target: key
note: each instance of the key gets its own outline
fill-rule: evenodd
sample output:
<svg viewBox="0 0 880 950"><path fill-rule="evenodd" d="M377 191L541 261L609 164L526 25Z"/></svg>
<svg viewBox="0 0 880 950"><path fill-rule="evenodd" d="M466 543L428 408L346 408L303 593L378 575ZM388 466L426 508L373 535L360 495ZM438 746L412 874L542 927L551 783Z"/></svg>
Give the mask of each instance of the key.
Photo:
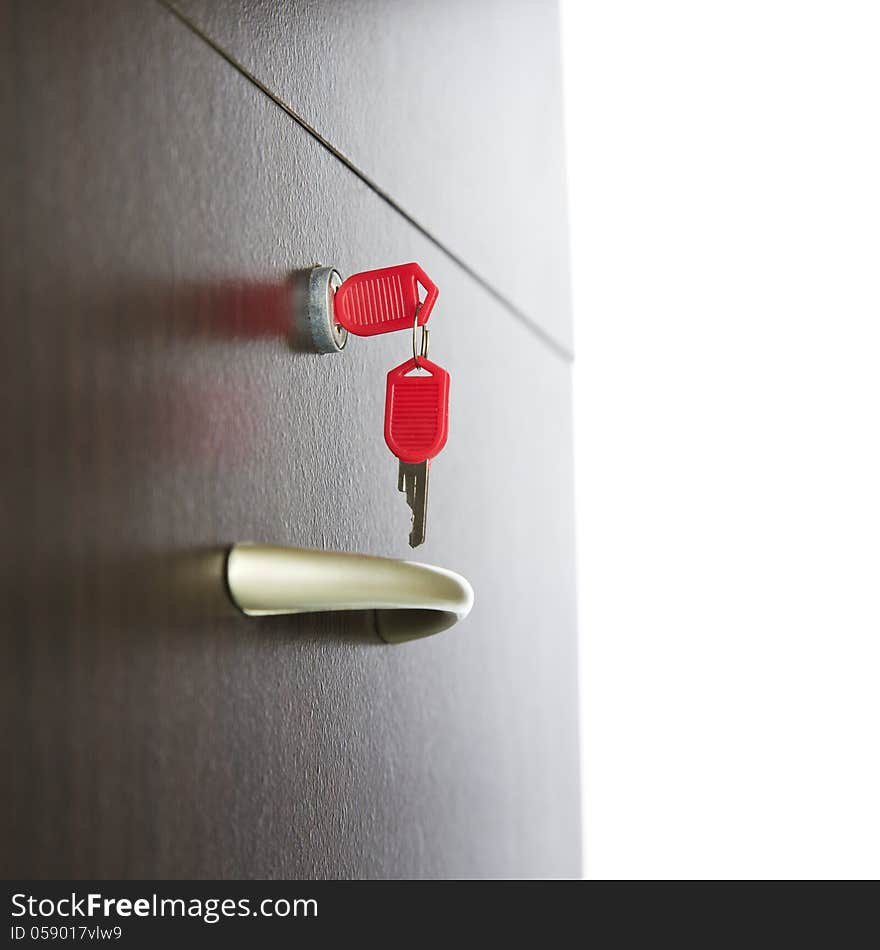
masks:
<svg viewBox="0 0 880 950"><path fill-rule="evenodd" d="M347 278L338 289L333 299L335 320L350 333L360 336L369 336L413 327L415 320L420 327L427 322L440 291L417 263L408 263L359 273ZM425 291L424 299L420 302L420 287Z"/></svg>
<svg viewBox="0 0 880 950"><path fill-rule="evenodd" d="M399 459L398 490L405 493L407 502L412 512L412 526L409 538L410 547L416 548L425 541L428 483L430 461L444 448L448 433L448 410L450 378L445 369L423 357L414 357L391 370L387 375L385 418L385 441L392 453Z"/></svg>
<svg viewBox="0 0 880 950"><path fill-rule="evenodd" d="M425 542L428 483L430 460L417 463L399 462L398 481L398 491L405 492L407 501L412 513L412 524L409 536L409 545L414 548Z"/></svg>

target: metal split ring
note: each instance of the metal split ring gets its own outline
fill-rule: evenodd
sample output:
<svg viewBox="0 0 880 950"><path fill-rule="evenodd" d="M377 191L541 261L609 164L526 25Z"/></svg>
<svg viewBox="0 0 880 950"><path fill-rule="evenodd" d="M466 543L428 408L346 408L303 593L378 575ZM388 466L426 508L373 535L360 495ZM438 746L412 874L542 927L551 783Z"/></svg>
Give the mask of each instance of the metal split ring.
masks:
<svg viewBox="0 0 880 950"><path fill-rule="evenodd" d="M417 337L418 319L422 304L419 302L416 307L413 327L412 344L413 359L417 367L420 366L420 360L428 358L429 344L429 333L428 329L424 324L422 327L421 346L417 348Z"/></svg>

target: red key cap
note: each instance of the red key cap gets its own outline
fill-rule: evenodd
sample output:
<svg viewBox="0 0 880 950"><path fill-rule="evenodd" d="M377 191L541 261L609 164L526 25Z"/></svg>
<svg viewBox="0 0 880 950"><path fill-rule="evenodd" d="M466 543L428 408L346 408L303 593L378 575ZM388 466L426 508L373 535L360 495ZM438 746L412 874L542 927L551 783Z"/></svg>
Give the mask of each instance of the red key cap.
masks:
<svg viewBox="0 0 880 950"><path fill-rule="evenodd" d="M336 321L353 335L369 336L413 327L420 298L419 285L425 290L425 296L418 314L418 326L427 322L439 292L437 287L415 262L358 273L342 282L334 297L334 312Z"/></svg>
<svg viewBox="0 0 880 950"><path fill-rule="evenodd" d="M417 362L413 357L390 371L387 377L385 417L385 440L392 453L404 463L417 463L429 460L438 454L445 445L448 433L448 409L450 377L445 369L421 356ZM408 374L418 367L428 371L432 375Z"/></svg>
<svg viewBox="0 0 880 950"><path fill-rule="evenodd" d="M425 540L428 481L430 460L440 452L446 443L448 431L449 374L440 366L423 357L410 359L390 371L387 378L385 418L385 441L399 461L398 490L406 493L407 502L412 511L412 526L408 542L415 548ZM419 366L430 374L408 375Z"/></svg>

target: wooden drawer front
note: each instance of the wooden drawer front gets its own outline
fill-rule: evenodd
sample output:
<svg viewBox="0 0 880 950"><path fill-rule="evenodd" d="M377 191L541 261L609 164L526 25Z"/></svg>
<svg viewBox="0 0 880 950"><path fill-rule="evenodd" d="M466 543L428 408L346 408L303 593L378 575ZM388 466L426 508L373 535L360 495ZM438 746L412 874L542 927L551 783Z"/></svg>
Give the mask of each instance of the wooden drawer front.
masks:
<svg viewBox="0 0 880 950"><path fill-rule="evenodd" d="M294 109L307 122L519 311L521 317L565 351L571 350L558 10L552 0L435 0L426 4L392 0L280 3L269 0L172 0L172 6Z"/></svg>
<svg viewBox="0 0 880 950"><path fill-rule="evenodd" d="M3 292L13 318L3 322L3 400L8 422L2 576L5 600L2 664L9 777L2 814L5 876L312 877L566 876L579 873L569 365L162 6L104 3L70 9L23 3L9 13L3 53L16 72L17 117L7 187ZM286 274L317 260L349 273L370 264L418 259L442 290L432 321L432 356L452 373L451 437L432 469L427 542L415 557L462 572L474 585L477 603L469 620L435 638L393 648L371 640L368 617L332 615L246 619L226 605L219 577L219 547L244 539L407 557L409 517L382 434L385 373L408 356L408 334L353 340L340 356L293 355L283 339Z"/></svg>

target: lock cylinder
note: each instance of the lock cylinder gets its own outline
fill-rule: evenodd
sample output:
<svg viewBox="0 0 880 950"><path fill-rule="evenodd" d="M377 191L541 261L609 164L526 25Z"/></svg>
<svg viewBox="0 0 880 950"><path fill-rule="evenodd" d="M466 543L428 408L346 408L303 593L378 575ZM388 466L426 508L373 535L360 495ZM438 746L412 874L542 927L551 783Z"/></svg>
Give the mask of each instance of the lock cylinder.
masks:
<svg viewBox="0 0 880 950"><path fill-rule="evenodd" d="M293 291L290 345L296 351L323 354L338 353L346 346L348 331L335 320L334 297L342 282L341 276L335 268L317 265L310 268L296 271L293 276Z"/></svg>

